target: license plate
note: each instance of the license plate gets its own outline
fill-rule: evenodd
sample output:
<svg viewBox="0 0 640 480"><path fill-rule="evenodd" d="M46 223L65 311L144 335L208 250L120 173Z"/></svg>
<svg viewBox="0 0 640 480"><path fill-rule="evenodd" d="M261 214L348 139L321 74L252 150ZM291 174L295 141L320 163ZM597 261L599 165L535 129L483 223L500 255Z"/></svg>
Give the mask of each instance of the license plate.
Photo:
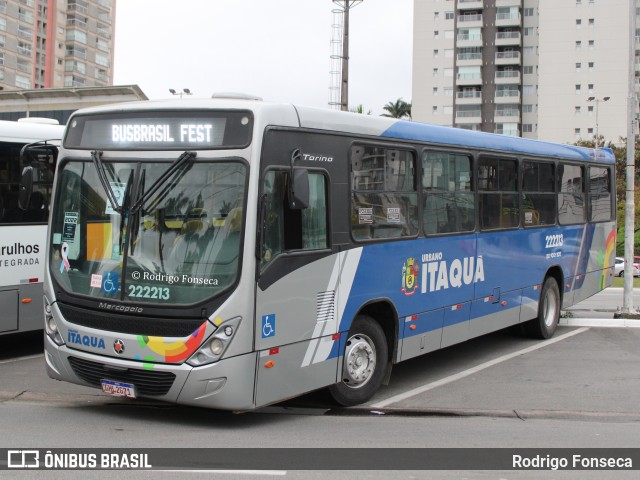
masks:
<svg viewBox="0 0 640 480"><path fill-rule="evenodd" d="M102 389L104 392L114 396L121 396L131 398L136 398L135 388L133 384L124 383L103 379L101 382Z"/></svg>

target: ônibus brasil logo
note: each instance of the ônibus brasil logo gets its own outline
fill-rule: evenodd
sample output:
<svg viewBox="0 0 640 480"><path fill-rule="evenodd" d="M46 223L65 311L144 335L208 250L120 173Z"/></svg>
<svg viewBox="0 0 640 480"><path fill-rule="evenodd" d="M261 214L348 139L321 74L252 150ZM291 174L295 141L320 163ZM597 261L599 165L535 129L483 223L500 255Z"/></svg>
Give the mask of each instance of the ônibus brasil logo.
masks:
<svg viewBox="0 0 640 480"><path fill-rule="evenodd" d="M414 258L408 258L405 262L402 269L402 292L408 296L414 294L418 287L419 266Z"/></svg>

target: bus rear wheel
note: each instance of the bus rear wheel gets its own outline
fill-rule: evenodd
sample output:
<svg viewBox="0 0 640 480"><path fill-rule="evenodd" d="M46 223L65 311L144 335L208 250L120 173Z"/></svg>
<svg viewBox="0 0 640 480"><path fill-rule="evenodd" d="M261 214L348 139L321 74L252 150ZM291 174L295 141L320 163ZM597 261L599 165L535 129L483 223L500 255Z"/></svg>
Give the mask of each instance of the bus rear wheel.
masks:
<svg viewBox="0 0 640 480"><path fill-rule="evenodd" d="M329 387L329 392L335 401L344 406L358 405L367 401L375 394L381 384L388 359L387 341L384 333L380 325L370 317L361 314L354 320L348 335L343 358L342 378L340 382Z"/></svg>
<svg viewBox="0 0 640 480"><path fill-rule="evenodd" d="M561 299L558 284L555 279L551 277L547 277L543 284L538 307L538 316L524 324L525 333L534 338L547 339L553 336L557 328L560 314L561 304Z"/></svg>

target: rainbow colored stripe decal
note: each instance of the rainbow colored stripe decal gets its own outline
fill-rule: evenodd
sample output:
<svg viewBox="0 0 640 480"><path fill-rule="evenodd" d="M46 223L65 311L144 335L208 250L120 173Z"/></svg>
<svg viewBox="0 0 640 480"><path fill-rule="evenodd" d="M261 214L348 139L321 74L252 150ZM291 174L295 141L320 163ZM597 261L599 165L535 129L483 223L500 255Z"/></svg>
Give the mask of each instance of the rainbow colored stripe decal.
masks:
<svg viewBox="0 0 640 480"><path fill-rule="evenodd" d="M202 342L206 331L207 323L206 320L202 325L189 336L166 344L164 337L144 336L137 336L138 343L143 348L148 348L155 354L161 358L159 359L155 357L151 358L145 358L142 360L161 361L168 363L178 363L182 362L192 355Z"/></svg>
<svg viewBox="0 0 640 480"><path fill-rule="evenodd" d="M617 230L613 229L608 236L606 242L605 252L603 257L599 263L602 265L605 270L610 266L608 260L612 258L615 247L616 242ZM600 280L600 286L603 290L606 286L606 277L604 274Z"/></svg>

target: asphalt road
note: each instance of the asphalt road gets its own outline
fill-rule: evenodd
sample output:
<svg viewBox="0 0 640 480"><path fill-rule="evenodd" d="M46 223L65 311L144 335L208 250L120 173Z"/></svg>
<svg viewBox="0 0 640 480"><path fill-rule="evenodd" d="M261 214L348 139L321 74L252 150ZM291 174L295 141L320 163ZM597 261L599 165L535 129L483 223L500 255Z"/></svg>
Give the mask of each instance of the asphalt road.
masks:
<svg viewBox="0 0 640 480"><path fill-rule="evenodd" d="M543 342L524 338L508 329L396 365L389 385L383 386L369 404L343 410L332 405L324 392L315 392L298 399L243 415L136 400L112 398L94 389L53 381L46 376L42 354L42 341L39 335L0 337L0 448L212 448L256 448L279 447L284 455L295 456L294 448L429 448L436 449L487 448L563 448L570 452L580 448L640 448L640 320L619 324L612 317L622 293L612 288L569 310L554 338ZM454 470L431 472L407 470L391 465L388 470L358 472L334 470L328 460L327 471L290 469L279 470L196 472L126 471L127 478L272 478L279 475L288 478L352 479L355 474L360 478L382 479L419 478L528 479L549 478L638 479L638 471L502 471ZM118 472L0 472L7 478L105 478Z"/></svg>

